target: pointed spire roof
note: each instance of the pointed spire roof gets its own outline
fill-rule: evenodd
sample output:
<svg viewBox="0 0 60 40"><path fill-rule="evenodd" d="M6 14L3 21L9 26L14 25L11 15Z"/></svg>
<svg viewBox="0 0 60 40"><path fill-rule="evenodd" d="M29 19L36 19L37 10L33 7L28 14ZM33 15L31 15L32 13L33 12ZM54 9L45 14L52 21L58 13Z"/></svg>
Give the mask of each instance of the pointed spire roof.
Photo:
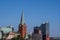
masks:
<svg viewBox="0 0 60 40"><path fill-rule="evenodd" d="M22 10L22 12L20 24L23 25L25 23L24 20L24 14Z"/></svg>

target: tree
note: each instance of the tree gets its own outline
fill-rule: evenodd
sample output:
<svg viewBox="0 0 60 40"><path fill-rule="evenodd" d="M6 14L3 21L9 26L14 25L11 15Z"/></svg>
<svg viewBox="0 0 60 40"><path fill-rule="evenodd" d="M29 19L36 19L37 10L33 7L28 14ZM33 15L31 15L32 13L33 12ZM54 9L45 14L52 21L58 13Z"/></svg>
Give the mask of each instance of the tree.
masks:
<svg viewBox="0 0 60 40"><path fill-rule="evenodd" d="M24 38L20 38L20 40L26 40Z"/></svg>

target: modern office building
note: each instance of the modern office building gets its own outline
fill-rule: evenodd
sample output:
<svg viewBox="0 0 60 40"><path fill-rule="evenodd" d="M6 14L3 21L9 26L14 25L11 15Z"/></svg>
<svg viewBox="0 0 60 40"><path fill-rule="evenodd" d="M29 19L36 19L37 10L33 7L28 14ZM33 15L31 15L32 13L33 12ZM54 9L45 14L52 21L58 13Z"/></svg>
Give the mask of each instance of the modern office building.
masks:
<svg viewBox="0 0 60 40"><path fill-rule="evenodd" d="M42 35L41 31L38 27L37 25L35 28L34 26L34 32L32 34L32 39L37 40L42 40Z"/></svg>
<svg viewBox="0 0 60 40"><path fill-rule="evenodd" d="M49 33L49 23L44 23L42 24L41 24L40 28L42 32L42 39L45 40L50 40Z"/></svg>
<svg viewBox="0 0 60 40"><path fill-rule="evenodd" d="M40 36L42 35L42 40L50 40L49 33L49 23L44 23L39 26L34 27L34 33L38 33L36 34L40 33L39 30L41 31L41 35Z"/></svg>

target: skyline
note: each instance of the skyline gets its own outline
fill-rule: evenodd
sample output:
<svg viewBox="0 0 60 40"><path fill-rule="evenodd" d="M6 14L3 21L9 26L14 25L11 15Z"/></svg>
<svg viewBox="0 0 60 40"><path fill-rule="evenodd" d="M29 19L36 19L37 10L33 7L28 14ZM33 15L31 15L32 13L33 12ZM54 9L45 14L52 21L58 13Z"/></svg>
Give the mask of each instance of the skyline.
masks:
<svg viewBox="0 0 60 40"><path fill-rule="evenodd" d="M25 22L27 26L28 32L30 32L31 33L32 30L31 29L33 29L33 27L37 25L39 26L42 22L47 22L48 21L50 23L50 36L59 36L60 37L60 32L59 32L59 29L60 29L59 25L60 26L60 21L59 20L60 20L60 14L59 13L60 13L60 3L59 3L60 1L57 1L57 0L50 0L48 1L48 0L42 1L42 0L37 1L37 0L33 0L34 1L30 0L28 1L28 0L25 1L24 0L4 0L2 1L2 0L0 0L0 25L2 28L4 26L10 25L10 24L13 25L13 27L16 29L15 31L17 31L18 30L18 26L20 22L20 17L21 17L22 9L24 11L24 19L25 19ZM17 29L16 28L17 28Z"/></svg>

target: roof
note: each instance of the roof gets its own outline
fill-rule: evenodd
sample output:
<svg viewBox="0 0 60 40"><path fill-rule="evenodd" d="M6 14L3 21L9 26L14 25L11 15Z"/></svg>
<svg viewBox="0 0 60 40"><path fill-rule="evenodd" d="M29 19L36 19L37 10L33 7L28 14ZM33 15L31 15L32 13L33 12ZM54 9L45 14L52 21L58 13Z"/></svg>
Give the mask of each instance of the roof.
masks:
<svg viewBox="0 0 60 40"><path fill-rule="evenodd" d="M23 25L25 23L24 20L24 14L22 10L22 12L20 24Z"/></svg>

